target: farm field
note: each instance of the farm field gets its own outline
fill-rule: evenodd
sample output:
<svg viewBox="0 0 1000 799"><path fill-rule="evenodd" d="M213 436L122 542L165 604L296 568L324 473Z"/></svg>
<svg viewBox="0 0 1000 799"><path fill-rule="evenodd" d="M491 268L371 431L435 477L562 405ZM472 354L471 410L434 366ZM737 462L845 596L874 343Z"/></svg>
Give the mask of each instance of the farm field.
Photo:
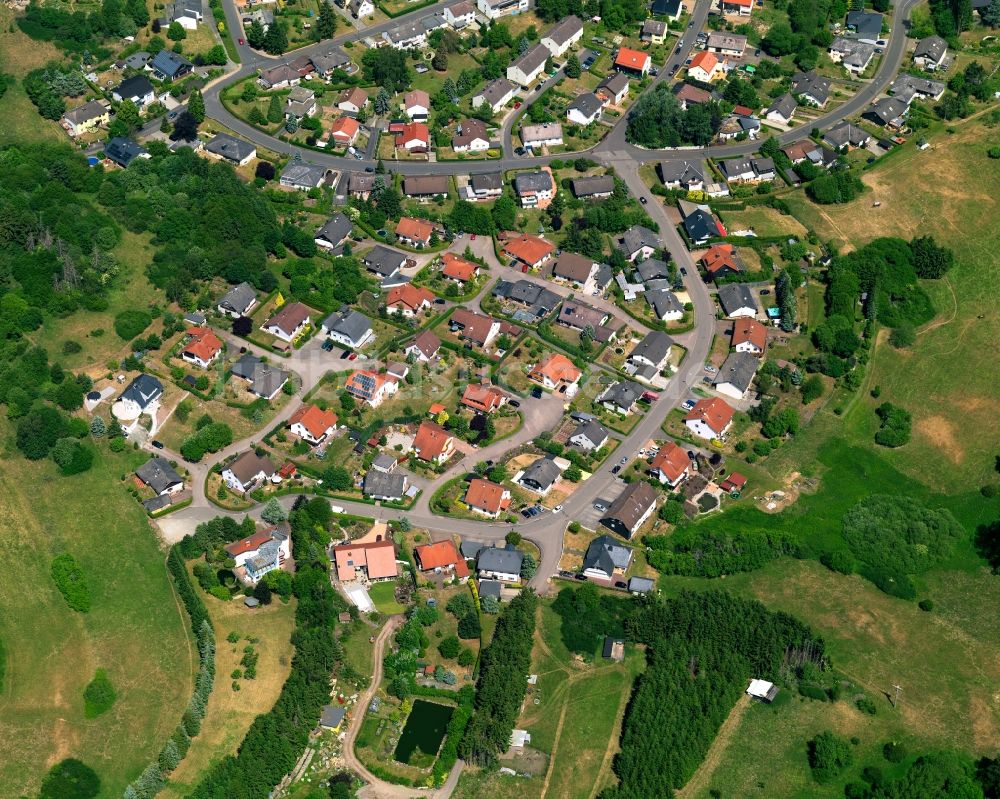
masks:
<svg viewBox="0 0 1000 799"><path fill-rule="evenodd" d="M2 547L7 563L18 563L17 572L0 587L0 603L6 609L0 627L7 660L6 680L0 702L0 729L8 743L0 765L0 780L6 796L34 795L47 768L67 757L78 758L96 771L102 782L102 797L118 796L158 752L177 723L190 696L197 658L188 635L188 618L175 598L164 564L165 556L143 512L117 479L146 457L141 454L112 455L101 447L89 472L62 479L51 461L28 462L6 448L13 431L5 420L0 426L4 449L0 474L0 514L6 521ZM53 557L71 552L85 572L92 598L92 609L84 615L70 610L49 574ZM105 669L118 697L109 711L94 719L84 719L83 690L98 668Z"/></svg>
<svg viewBox="0 0 1000 799"><path fill-rule="evenodd" d="M859 245L880 234L907 237L930 234L955 252L956 263L943 280L923 283L933 300L938 316L918 330L914 347L897 351L883 339L875 351L866 384L844 419L848 428L875 431L873 408L879 402L890 401L905 407L914 417L913 441L899 449L880 452L883 458L910 477L950 493L977 487L993 478L998 436L983 432L996 430L997 400L993 378L996 369L992 344L1000 323L1000 290L992 276L1000 234L996 224L997 204L994 188L1000 178L1000 162L986 158L987 147L1000 141L1000 128L984 126L982 120L955 123L955 135L942 133L930 139L932 148L923 152L908 146L864 175L864 183L871 189L859 200L843 206L814 206L797 193L788 198L793 211L824 240ZM867 391L877 385L882 391L878 400L867 398ZM927 463L939 463L943 468L927 470ZM883 203L879 209L870 208L874 200Z"/></svg>
<svg viewBox="0 0 1000 799"><path fill-rule="evenodd" d="M245 607L240 596L226 603L202 592L202 597L213 623L217 638L216 679L199 736L195 738L186 757L171 775L169 783L160 795L169 799L180 799L189 792L212 765L227 755L234 753L256 716L271 709L291 668L292 647L291 638L294 628L295 599L284 605L275 594L271 605L250 609ZM252 645L259 656L256 679L239 679L240 691L233 691L230 673L239 666L249 636L257 640ZM233 631L241 636L236 643L228 642L227 637Z"/></svg>

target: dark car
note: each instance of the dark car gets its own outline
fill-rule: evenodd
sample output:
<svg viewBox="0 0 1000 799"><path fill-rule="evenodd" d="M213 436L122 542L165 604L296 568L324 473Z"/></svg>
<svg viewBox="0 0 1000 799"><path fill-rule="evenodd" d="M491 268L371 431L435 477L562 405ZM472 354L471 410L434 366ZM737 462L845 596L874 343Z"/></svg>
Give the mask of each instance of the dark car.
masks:
<svg viewBox="0 0 1000 799"><path fill-rule="evenodd" d="M371 173L375 172L374 167L369 166L365 168L365 172L367 173Z"/></svg>
<svg viewBox="0 0 1000 799"><path fill-rule="evenodd" d="M527 519L532 517L532 515L529 511L529 510L526 509L521 511L521 515L525 518Z"/></svg>
<svg viewBox="0 0 1000 799"><path fill-rule="evenodd" d="M680 272L682 276L687 276L687 271L685 267L681 267Z"/></svg>
<svg viewBox="0 0 1000 799"><path fill-rule="evenodd" d="M435 304L437 304L441 305L446 303L446 301L442 298L436 298L434 301Z"/></svg>
<svg viewBox="0 0 1000 799"><path fill-rule="evenodd" d="M646 197L645 196L641 196L640 199L641 204L645 205L648 201Z"/></svg>
<svg viewBox="0 0 1000 799"><path fill-rule="evenodd" d="M158 449L163 449L164 447L163 443L157 440L153 440L151 443L153 447L157 448Z"/></svg>
<svg viewBox="0 0 1000 799"><path fill-rule="evenodd" d="M676 74L679 69L680 65L676 64L671 68L670 73L671 77L672 76Z"/></svg>
<svg viewBox="0 0 1000 799"><path fill-rule="evenodd" d="M759 291L762 296L771 294L771 290L766 288Z"/></svg>
<svg viewBox="0 0 1000 799"><path fill-rule="evenodd" d="M582 573L578 573L574 575L574 578L579 581L586 581L587 577L583 574Z"/></svg>
<svg viewBox="0 0 1000 799"><path fill-rule="evenodd" d="M616 581L614 585L616 587L614 588L622 589L626 589L627 587L627 583L623 581Z"/></svg>
<svg viewBox="0 0 1000 799"><path fill-rule="evenodd" d="M531 392L531 396L536 399L540 399L542 396L542 389L538 387L534 387Z"/></svg>
<svg viewBox="0 0 1000 799"><path fill-rule="evenodd" d="M511 407L514 408L519 408L521 403L517 400L509 400L507 404Z"/></svg>
<svg viewBox="0 0 1000 799"><path fill-rule="evenodd" d="M689 450L688 452L687 450L687 456L688 456L690 460L694 461L696 458L696 453L693 451Z"/></svg>
<svg viewBox="0 0 1000 799"><path fill-rule="evenodd" d="M616 465L612 468L611 473L613 474L617 474L621 471L621 467L620 465Z"/></svg>

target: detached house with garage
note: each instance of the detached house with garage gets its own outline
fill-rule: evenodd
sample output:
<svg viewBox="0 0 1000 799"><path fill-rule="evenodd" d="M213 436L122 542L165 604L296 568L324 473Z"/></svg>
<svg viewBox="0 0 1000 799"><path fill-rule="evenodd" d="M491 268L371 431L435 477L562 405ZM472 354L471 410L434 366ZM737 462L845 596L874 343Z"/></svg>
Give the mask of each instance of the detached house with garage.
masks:
<svg viewBox="0 0 1000 799"><path fill-rule="evenodd" d="M442 275L447 279L459 284L463 285L469 281L475 279L480 273L481 267L476 263L465 259L450 252L447 252L442 255Z"/></svg>
<svg viewBox="0 0 1000 799"><path fill-rule="evenodd" d="M536 208L543 209L548 207L557 190L551 171L543 169L535 172L526 172L518 173L514 179L514 188L522 208Z"/></svg>
<svg viewBox="0 0 1000 799"><path fill-rule="evenodd" d="M529 374L529 379L541 384L548 389L568 393L572 390L574 394L582 372L567 357L559 353L551 353L532 369Z"/></svg>
<svg viewBox="0 0 1000 799"><path fill-rule="evenodd" d="M635 410L635 404L645 391L643 387L633 381L620 381L610 385L595 401L611 412L626 416L630 415Z"/></svg>
<svg viewBox="0 0 1000 799"><path fill-rule="evenodd" d="M741 400L745 398L750 390L758 367L760 363L756 356L748 352L738 351L730 353L716 375L712 385L716 391L737 400Z"/></svg>
<svg viewBox="0 0 1000 799"><path fill-rule="evenodd" d="M635 225L624 232L619 242L619 248L630 262L642 261L652 257L656 252L662 248L662 242L655 232L641 225Z"/></svg>
<svg viewBox="0 0 1000 799"><path fill-rule="evenodd" d="M314 445L320 445L335 430L338 418L336 414L328 410L323 410L313 404L301 406L289 419L288 426L291 433L307 443Z"/></svg>
<svg viewBox="0 0 1000 799"><path fill-rule="evenodd" d="M583 559L582 568L584 574L588 577L604 580L610 580L617 575L623 575L628 569L631 563L634 551L629 547L622 545L610 536L605 535L597 538L591 542Z"/></svg>
<svg viewBox="0 0 1000 799"><path fill-rule="evenodd" d="M631 539L656 510L656 502L659 494L647 481L630 483L612 503L599 522L626 539Z"/></svg>
<svg viewBox="0 0 1000 799"><path fill-rule="evenodd" d="M161 457L153 457L136 469L135 474L141 482L152 490L156 496L172 495L179 493L184 490L184 480L167 460Z"/></svg>
<svg viewBox="0 0 1000 799"><path fill-rule="evenodd" d="M246 353L231 368L233 376L241 378L246 382L248 391L256 396L270 400L274 398L288 380L290 374L280 369L276 369L250 353Z"/></svg>
<svg viewBox="0 0 1000 799"><path fill-rule="evenodd" d="M801 101L813 106L821 108L825 106L829 99L832 82L829 78L819 75L813 71L803 73L797 73L792 77L791 86L791 93Z"/></svg>
<svg viewBox="0 0 1000 799"><path fill-rule="evenodd" d="M542 76L546 62L550 56L548 48L540 42L528 50L508 66L506 72L507 79L524 88L529 87Z"/></svg>
<svg viewBox="0 0 1000 799"><path fill-rule="evenodd" d="M227 554L235 561L237 574L244 578L244 583L255 584L268 572L280 569L291 553L289 536L277 528L270 528L255 533L251 536L229 544L224 547Z"/></svg>
<svg viewBox="0 0 1000 799"><path fill-rule="evenodd" d="M652 66L651 56L647 53L624 47L620 47L615 57L614 67L617 71L640 78L645 77L649 72Z"/></svg>
<svg viewBox="0 0 1000 799"><path fill-rule="evenodd" d="M451 539L430 544L415 547L413 553L417 568L422 572L453 572L463 583L469 576L468 568L464 558L460 555Z"/></svg>
<svg viewBox="0 0 1000 799"><path fill-rule="evenodd" d="M615 106L620 106L625 100L629 93L629 81L627 76L619 71L604 78L597 86L596 93L607 104Z"/></svg>
<svg viewBox="0 0 1000 799"><path fill-rule="evenodd" d="M704 267L707 278L714 280L734 275L740 274L745 271L745 266L735 247L727 242L710 247L701 258L701 262Z"/></svg>
<svg viewBox="0 0 1000 799"><path fill-rule="evenodd" d="M566 117L568 122L583 126L593 124L601 119L604 103L601 97L591 91L577 96L566 108Z"/></svg>
<svg viewBox="0 0 1000 799"><path fill-rule="evenodd" d="M757 304L752 291L747 285L740 283L729 283L720 287L718 291L718 299L727 318L734 319L742 317L756 318L759 312Z"/></svg>
<svg viewBox="0 0 1000 799"><path fill-rule="evenodd" d="M765 353L767 344L767 328L754 319L748 318L739 318L734 321L731 337L731 346L736 353L748 353L754 356L761 357Z"/></svg>
<svg viewBox="0 0 1000 799"><path fill-rule="evenodd" d="M607 428L595 419L591 418L580 422L570 435L569 444L585 452L591 452L601 449L608 441L610 434Z"/></svg>
<svg viewBox="0 0 1000 799"><path fill-rule="evenodd" d="M918 41L914 50L913 57L914 64L928 71L934 71L939 69L944 65L947 58L947 42L939 36L930 36Z"/></svg>
<svg viewBox="0 0 1000 799"><path fill-rule="evenodd" d="M403 216L397 224L395 234L402 243L415 248L423 248L428 246L434 232L434 225L430 221Z"/></svg>
<svg viewBox="0 0 1000 799"><path fill-rule="evenodd" d="M685 417L685 425L698 437L709 440L722 438L730 429L735 411L722 398L714 397L712 398L699 400L694 407Z"/></svg>
<svg viewBox="0 0 1000 799"><path fill-rule="evenodd" d="M301 303L291 302L284 305L262 325L262 330L287 343L293 342L307 330L311 324L311 309Z"/></svg>
<svg viewBox="0 0 1000 799"><path fill-rule="evenodd" d="M388 397L395 394L398 387L396 381L370 370L355 370L347 379L344 389L357 400L366 403L373 408L379 406Z"/></svg>
<svg viewBox="0 0 1000 799"><path fill-rule="evenodd" d="M589 293L594 289L593 278L600 265L592 259L569 251L564 251L556 260L553 266L553 277L567 282L585 293Z"/></svg>
<svg viewBox="0 0 1000 799"><path fill-rule="evenodd" d="M471 510L489 518L496 518L508 509L511 503L511 492L502 485L479 478L474 478L469 484L464 500Z"/></svg>
<svg viewBox="0 0 1000 799"><path fill-rule="evenodd" d="M212 330L202 327L194 327L187 330L184 334L188 337L188 341L180 353L183 360L201 368L206 369L219 358L223 350L223 343Z"/></svg>
<svg viewBox="0 0 1000 799"><path fill-rule="evenodd" d="M338 213L329 220L317 231L314 240L318 246L328 251L334 251L341 247L350 235L354 226L351 221L344 213Z"/></svg>
<svg viewBox="0 0 1000 799"><path fill-rule="evenodd" d="M405 317L412 317L431 307L435 297L428 289L415 286L411 283L405 283L391 288L388 293L386 303L386 308L389 313L397 313Z"/></svg>
<svg viewBox="0 0 1000 799"><path fill-rule="evenodd" d="M131 101L141 111L156 101L155 91L149 79L145 75L139 74L126 79L119 84L113 91L112 96L115 102Z"/></svg>
<svg viewBox="0 0 1000 799"><path fill-rule="evenodd" d="M406 348L404 352L408 357L412 355L418 362L428 362L434 359L437 355L441 346L441 342L438 336L429 330L424 330L418 334Z"/></svg>
<svg viewBox="0 0 1000 799"><path fill-rule="evenodd" d="M242 167L250 163L256 156L256 149L255 145L225 134L218 134L205 146L205 150L209 157L219 160L223 160Z"/></svg>
<svg viewBox="0 0 1000 799"><path fill-rule="evenodd" d="M657 169L661 180L665 188L672 189L684 189L690 192L704 190L704 176L702 163L683 160L681 161L669 161L659 162Z"/></svg>
<svg viewBox="0 0 1000 799"><path fill-rule="evenodd" d="M674 489L689 475L692 462L683 448L671 441L662 445L652 459L649 470L650 474L662 484Z"/></svg>
<svg viewBox="0 0 1000 799"><path fill-rule="evenodd" d="M517 92L518 86L507 78L501 77L490 82L472 98L472 106L475 110L484 104L488 105L494 113L498 113L513 99Z"/></svg>
<svg viewBox="0 0 1000 799"><path fill-rule="evenodd" d="M365 315L344 304L340 310L329 316L322 322L321 331L323 336L345 347L352 349L359 349L375 337L371 322Z"/></svg>
<svg viewBox="0 0 1000 799"><path fill-rule="evenodd" d="M459 333L459 338L485 349L500 332L500 322L490 317L467 310L459 307L452 315L449 321L449 326L452 331Z"/></svg>
<svg viewBox="0 0 1000 799"><path fill-rule="evenodd" d="M478 385L469 383L465 388L461 400L461 405L469 408L478 413L489 414L495 412L507 402L508 396L500 389L491 385Z"/></svg>
<svg viewBox="0 0 1000 799"><path fill-rule="evenodd" d="M556 249L554 245L542 237L529 234L510 234L507 238L505 233L501 238L503 251L506 255L515 259L522 265L522 271L538 268L548 261Z"/></svg>
<svg viewBox="0 0 1000 799"><path fill-rule="evenodd" d="M481 549L477 556L477 571L480 578L485 579L494 579L501 582L512 583L519 583L524 554L509 544L506 548L490 547Z"/></svg>
<svg viewBox="0 0 1000 799"><path fill-rule="evenodd" d="M413 442L413 451L417 458L430 463L442 464L451 458L455 451L454 436L434 422L424 421L419 427Z"/></svg>
<svg viewBox="0 0 1000 799"><path fill-rule="evenodd" d="M275 468L267 457L257 455L255 451L250 450L235 458L222 472L222 479L230 489L244 494L270 479L275 473Z"/></svg>
<svg viewBox="0 0 1000 799"><path fill-rule="evenodd" d="M673 341L669 335L661 331L652 331L635 347L629 355L626 364L626 370L632 370L637 378L648 380L656 377L659 373L668 368Z"/></svg>
<svg viewBox="0 0 1000 799"><path fill-rule="evenodd" d="M538 494L546 495L558 480L561 474L561 469L552 456L548 456L537 459L525 469L518 480L518 484Z"/></svg>

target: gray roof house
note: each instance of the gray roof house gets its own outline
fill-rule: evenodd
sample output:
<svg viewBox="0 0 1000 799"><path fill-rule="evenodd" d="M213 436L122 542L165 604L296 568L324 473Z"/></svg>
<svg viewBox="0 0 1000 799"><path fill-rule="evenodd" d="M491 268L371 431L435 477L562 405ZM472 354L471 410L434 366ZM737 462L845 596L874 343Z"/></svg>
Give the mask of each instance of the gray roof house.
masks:
<svg viewBox="0 0 1000 799"><path fill-rule="evenodd" d="M685 314L683 305L674 293L667 288L655 288L648 286L644 296L655 316L661 320L678 320Z"/></svg>
<svg viewBox="0 0 1000 799"><path fill-rule="evenodd" d="M884 97L875 102L865 113L865 117L884 127L900 127L903 123L903 118L908 108L907 104L897 97Z"/></svg>
<svg viewBox="0 0 1000 799"><path fill-rule="evenodd" d="M136 469L135 474L158 495L168 494L183 489L184 483L183 479L166 459L159 457L154 457Z"/></svg>
<svg viewBox="0 0 1000 799"><path fill-rule="evenodd" d="M786 124L791 121L798 104L795 99L789 92L774 100L765 113L766 118L773 121L779 121Z"/></svg>
<svg viewBox="0 0 1000 799"><path fill-rule="evenodd" d="M255 395L269 399L273 398L281 389L290 376L288 372L272 367L253 354L247 353L234 364L231 370L232 374L243 379L249 383L249 390Z"/></svg>
<svg viewBox="0 0 1000 799"><path fill-rule="evenodd" d="M729 283L721 286L718 291L718 299L726 315L731 318L742 316L749 316L754 317L760 312L751 289L743 283Z"/></svg>
<svg viewBox="0 0 1000 799"><path fill-rule="evenodd" d="M824 142L835 149L839 149L845 146L854 147L863 147L867 145L872 137L863 129L849 122L845 122L826 133L823 138Z"/></svg>
<svg viewBox="0 0 1000 799"><path fill-rule="evenodd" d="M279 182L281 186L306 191L320 186L330 171L327 167L302 161L291 160L282 171Z"/></svg>
<svg viewBox="0 0 1000 799"><path fill-rule="evenodd" d="M470 559L475 559L480 551L486 547L485 543L464 539L460 542L459 550L463 558Z"/></svg>
<svg viewBox="0 0 1000 799"><path fill-rule="evenodd" d="M873 43L881 38L883 17L878 13L859 11L849 11L846 18L846 27L856 32L860 41L869 43Z"/></svg>
<svg viewBox="0 0 1000 799"><path fill-rule="evenodd" d="M704 183L704 175L703 168L700 162L685 161L667 161L659 162L658 169L661 180L667 188L683 188L689 191L702 189Z"/></svg>
<svg viewBox="0 0 1000 799"><path fill-rule="evenodd" d="M256 146L251 143L220 132L205 147L207 152L232 163L243 165L256 156Z"/></svg>
<svg viewBox="0 0 1000 799"><path fill-rule="evenodd" d="M602 535L591 542L583 559L582 570L588 576L610 579L618 572L625 572L631 563L633 555L632 549L619 543L609 535Z"/></svg>
<svg viewBox="0 0 1000 799"><path fill-rule="evenodd" d="M696 207L691 212L684 215L683 225L688 236L694 244L699 245L706 243L711 238L722 235L719 224L708 208Z"/></svg>
<svg viewBox="0 0 1000 799"><path fill-rule="evenodd" d="M322 321L321 328L323 335L344 346L356 349L364 345L373 335L373 330L371 320L360 312L345 305Z"/></svg>
<svg viewBox="0 0 1000 799"><path fill-rule="evenodd" d="M810 103L821 107L826 104L830 96L831 80L824 76L818 75L815 71L797 73L791 78L792 94L805 100Z"/></svg>
<svg viewBox="0 0 1000 799"><path fill-rule="evenodd" d="M346 714L346 708L338 705L327 705L322 710L319 725L324 728L336 730L340 727Z"/></svg>
<svg viewBox="0 0 1000 799"><path fill-rule="evenodd" d="M655 589L655 581L651 579L643 577L633 576L628 580L628 592L635 594L642 594L647 593Z"/></svg>
<svg viewBox="0 0 1000 799"><path fill-rule="evenodd" d="M599 119L604 104L600 98L592 92L588 92L579 95L566 107L566 115L568 120L580 124L587 125Z"/></svg>
<svg viewBox="0 0 1000 799"><path fill-rule="evenodd" d="M591 451L599 449L606 443L609 437L609 431L605 426L595 419L589 419L579 423L570 436L569 443L585 451Z"/></svg>
<svg viewBox="0 0 1000 799"><path fill-rule="evenodd" d="M119 397L120 401L135 403L143 411L160 398L164 392L163 385L158 379L150 375L144 373L137 376L122 393Z"/></svg>
<svg viewBox="0 0 1000 799"><path fill-rule="evenodd" d="M134 140L123 137L115 137L108 141L104 148L105 156L112 161L123 168L127 167L130 163L138 158L148 158L150 157L147 151Z"/></svg>
<svg viewBox="0 0 1000 799"><path fill-rule="evenodd" d="M503 581L514 582L520 579L520 571L524 557L523 553L509 545L507 548L489 547L480 550L477 557L477 569L480 576L491 577Z"/></svg>
<svg viewBox="0 0 1000 799"><path fill-rule="evenodd" d="M575 197L583 199L589 199L609 197L615 191L615 185L613 176L609 175L603 176L595 176L571 179L571 187Z"/></svg>
<svg viewBox="0 0 1000 799"><path fill-rule="evenodd" d="M713 387L720 392L736 399L742 399L750 388L760 362L758 358L749 352L731 352L714 378Z"/></svg>
<svg viewBox="0 0 1000 799"><path fill-rule="evenodd" d="M559 303L561 299L559 295L544 287L529 280L522 279L513 282L501 280L492 292L494 297L500 297L527 306L529 314L537 319L548 315Z"/></svg>
<svg viewBox="0 0 1000 799"><path fill-rule="evenodd" d="M890 86L892 95L908 105L916 96L937 101L942 96L946 88L945 83L907 74L902 74L897 77Z"/></svg>
<svg viewBox="0 0 1000 799"><path fill-rule="evenodd" d="M541 170L536 172L526 172L518 173L514 179L514 189L519 196L527 194L550 191L553 189L553 181L552 176L548 171Z"/></svg>
<svg viewBox="0 0 1000 799"><path fill-rule="evenodd" d="M354 225L344 213L338 213L332 217L316 232L315 241L317 245L329 250L337 250L350 235Z"/></svg>
<svg viewBox="0 0 1000 799"><path fill-rule="evenodd" d="M939 36L929 36L917 42L913 55L914 62L920 66L932 70L941 66L947 54L947 42Z"/></svg>
<svg viewBox="0 0 1000 799"><path fill-rule="evenodd" d="M249 283L243 282L229 290L220 300L218 304L218 311L233 317L244 316L256 303L256 291Z"/></svg>
<svg viewBox="0 0 1000 799"><path fill-rule="evenodd" d="M619 247L629 261L634 261L638 258L642 260L649 257L656 251L662 247L662 243L657 234L653 231L641 225L635 225L624 232L619 242Z"/></svg>
<svg viewBox="0 0 1000 799"><path fill-rule="evenodd" d="M361 258L367 269L384 278L388 278L396 273L404 266L406 259L405 253L379 244Z"/></svg>
<svg viewBox="0 0 1000 799"><path fill-rule="evenodd" d="M551 457L544 457L537 460L525 469L520 479L519 484L537 493L546 494L552 487L558 479L561 473L559 467Z"/></svg>
<svg viewBox="0 0 1000 799"><path fill-rule="evenodd" d="M668 263L662 259L650 258L643 261L636 266L636 271L643 283L654 280L663 280L669 278L670 272Z"/></svg>
<svg viewBox="0 0 1000 799"><path fill-rule="evenodd" d="M159 52L147 63L146 67L151 70L159 80L174 80L191 72L193 64L178 54L166 48Z"/></svg>
<svg viewBox="0 0 1000 799"><path fill-rule="evenodd" d="M369 469L364 478L363 485L363 492L366 496L377 500L400 501L405 494L407 486L407 476L402 472L385 472L374 469Z"/></svg>
<svg viewBox="0 0 1000 799"><path fill-rule="evenodd" d="M673 341L669 335L661 331L651 331L632 351L628 357L628 361L633 364L650 366L658 371L664 368L671 352Z"/></svg>
<svg viewBox="0 0 1000 799"><path fill-rule="evenodd" d="M641 385L631 381L620 381L610 385L595 401L610 410L626 416L631 413L637 400L641 397L645 390Z"/></svg>
<svg viewBox="0 0 1000 799"><path fill-rule="evenodd" d="M631 538L648 518L653 514L659 494L650 484L644 481L630 483L618 497L614 500L604 516L600 521L607 527L625 538Z"/></svg>

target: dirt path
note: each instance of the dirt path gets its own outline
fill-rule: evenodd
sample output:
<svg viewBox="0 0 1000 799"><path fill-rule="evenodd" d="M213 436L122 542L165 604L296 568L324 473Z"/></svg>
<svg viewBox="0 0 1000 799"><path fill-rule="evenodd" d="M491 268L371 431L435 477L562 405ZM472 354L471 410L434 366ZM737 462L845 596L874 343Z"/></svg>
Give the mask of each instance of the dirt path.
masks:
<svg viewBox="0 0 1000 799"><path fill-rule="evenodd" d="M555 732L552 750L549 756L549 762L541 792L542 799L546 796L552 775L564 723L569 703L568 701L563 701L562 707L558 724ZM565 689L570 683L572 676L561 686Z"/></svg>
<svg viewBox="0 0 1000 799"><path fill-rule="evenodd" d="M722 724L703 762L687 784L681 789L675 792L676 799L691 799L703 792L719 764L746 710L750 705L751 697L744 693L734 706L726 720Z"/></svg>
<svg viewBox="0 0 1000 799"><path fill-rule="evenodd" d="M619 742L624 715L628 700L631 695L631 685L627 685L627 689L622 692L616 714L616 720L603 757L602 762L590 794L589 799L594 799L602 785L604 776L610 767L611 761Z"/></svg>
<svg viewBox="0 0 1000 799"><path fill-rule="evenodd" d="M922 335L935 329L951 323L956 318L958 309L958 300L951 282L946 275L943 279L944 284L948 287L953 303L952 311L949 317L944 319L933 320L917 330L917 335Z"/></svg>

